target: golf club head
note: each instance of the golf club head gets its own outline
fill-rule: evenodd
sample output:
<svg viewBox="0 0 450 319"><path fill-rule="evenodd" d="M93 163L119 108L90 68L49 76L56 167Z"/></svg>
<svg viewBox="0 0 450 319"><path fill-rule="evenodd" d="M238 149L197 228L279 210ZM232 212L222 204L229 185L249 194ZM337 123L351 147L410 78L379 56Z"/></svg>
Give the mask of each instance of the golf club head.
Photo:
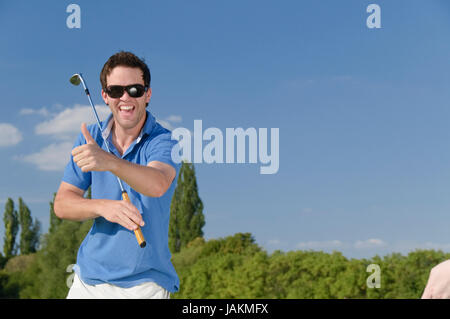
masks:
<svg viewBox="0 0 450 319"><path fill-rule="evenodd" d="M79 74L74 74L70 79L70 83L71 83L76 86L77 86L81 83L80 76Z"/></svg>

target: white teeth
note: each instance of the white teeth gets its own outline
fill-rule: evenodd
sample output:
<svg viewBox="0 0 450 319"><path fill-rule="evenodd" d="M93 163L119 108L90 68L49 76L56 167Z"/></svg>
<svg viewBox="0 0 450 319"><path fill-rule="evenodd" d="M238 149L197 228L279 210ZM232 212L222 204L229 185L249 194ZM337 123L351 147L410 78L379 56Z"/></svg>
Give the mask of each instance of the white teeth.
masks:
<svg viewBox="0 0 450 319"><path fill-rule="evenodd" d="M121 105L120 110L130 110L134 107L132 106L122 106Z"/></svg>

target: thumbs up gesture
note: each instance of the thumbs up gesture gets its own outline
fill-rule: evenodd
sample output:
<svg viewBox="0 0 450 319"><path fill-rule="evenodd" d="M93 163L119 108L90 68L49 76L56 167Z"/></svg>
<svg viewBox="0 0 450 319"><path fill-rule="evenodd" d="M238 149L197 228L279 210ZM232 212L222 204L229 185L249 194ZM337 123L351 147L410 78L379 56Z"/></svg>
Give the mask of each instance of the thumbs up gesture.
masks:
<svg viewBox="0 0 450 319"><path fill-rule="evenodd" d="M81 126L81 131L86 140L86 144L78 146L72 150L73 161L78 165L83 172L96 171L107 171L111 169L111 166L116 158L115 156L107 152L100 148L96 142L90 134L84 122Z"/></svg>

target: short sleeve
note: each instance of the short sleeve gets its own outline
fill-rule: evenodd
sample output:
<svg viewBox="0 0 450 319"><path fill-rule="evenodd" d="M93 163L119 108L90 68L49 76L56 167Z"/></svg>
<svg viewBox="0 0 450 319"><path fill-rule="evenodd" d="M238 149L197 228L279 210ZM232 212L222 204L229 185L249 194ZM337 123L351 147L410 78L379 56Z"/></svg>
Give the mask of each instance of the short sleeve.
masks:
<svg viewBox="0 0 450 319"><path fill-rule="evenodd" d="M75 164L73 160L72 154L68 163L65 168L64 173L62 180L63 181L70 184L75 186L83 190L87 190L91 184L91 172L82 172L80 168ZM80 133L72 149L85 143L84 136Z"/></svg>
<svg viewBox="0 0 450 319"><path fill-rule="evenodd" d="M174 167L177 173L180 167L180 164L173 161L172 156L172 149L178 145L178 141L171 138L171 133L165 133L157 136L148 142L146 150L146 164L147 164L153 161L159 161L170 165Z"/></svg>

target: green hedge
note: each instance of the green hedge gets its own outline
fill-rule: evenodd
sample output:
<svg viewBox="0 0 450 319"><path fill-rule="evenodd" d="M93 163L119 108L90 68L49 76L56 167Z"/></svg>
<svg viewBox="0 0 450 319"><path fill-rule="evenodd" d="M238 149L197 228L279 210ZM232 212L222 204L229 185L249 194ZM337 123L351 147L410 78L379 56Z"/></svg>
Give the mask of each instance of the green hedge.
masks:
<svg viewBox="0 0 450 319"><path fill-rule="evenodd" d="M348 259L338 252L328 253L313 251L294 251L286 252L276 251L270 254L257 245L250 233L239 233L232 236L206 241L202 238L197 238L181 251L173 255L173 263L180 277L180 291L170 297L187 299L206 298L287 298L295 299L316 298L420 298L432 267L445 260L450 259L450 254L432 250L417 250L405 256L396 253L382 257L376 256L370 259ZM91 225L89 222L83 223L63 221L54 233L46 234L42 249L32 255L13 257L0 272L0 298L65 298L68 291L66 283L71 273L67 272L67 267L75 262L78 247ZM368 288L366 282L369 274L366 269L369 264L378 264L381 269L381 288Z"/></svg>

